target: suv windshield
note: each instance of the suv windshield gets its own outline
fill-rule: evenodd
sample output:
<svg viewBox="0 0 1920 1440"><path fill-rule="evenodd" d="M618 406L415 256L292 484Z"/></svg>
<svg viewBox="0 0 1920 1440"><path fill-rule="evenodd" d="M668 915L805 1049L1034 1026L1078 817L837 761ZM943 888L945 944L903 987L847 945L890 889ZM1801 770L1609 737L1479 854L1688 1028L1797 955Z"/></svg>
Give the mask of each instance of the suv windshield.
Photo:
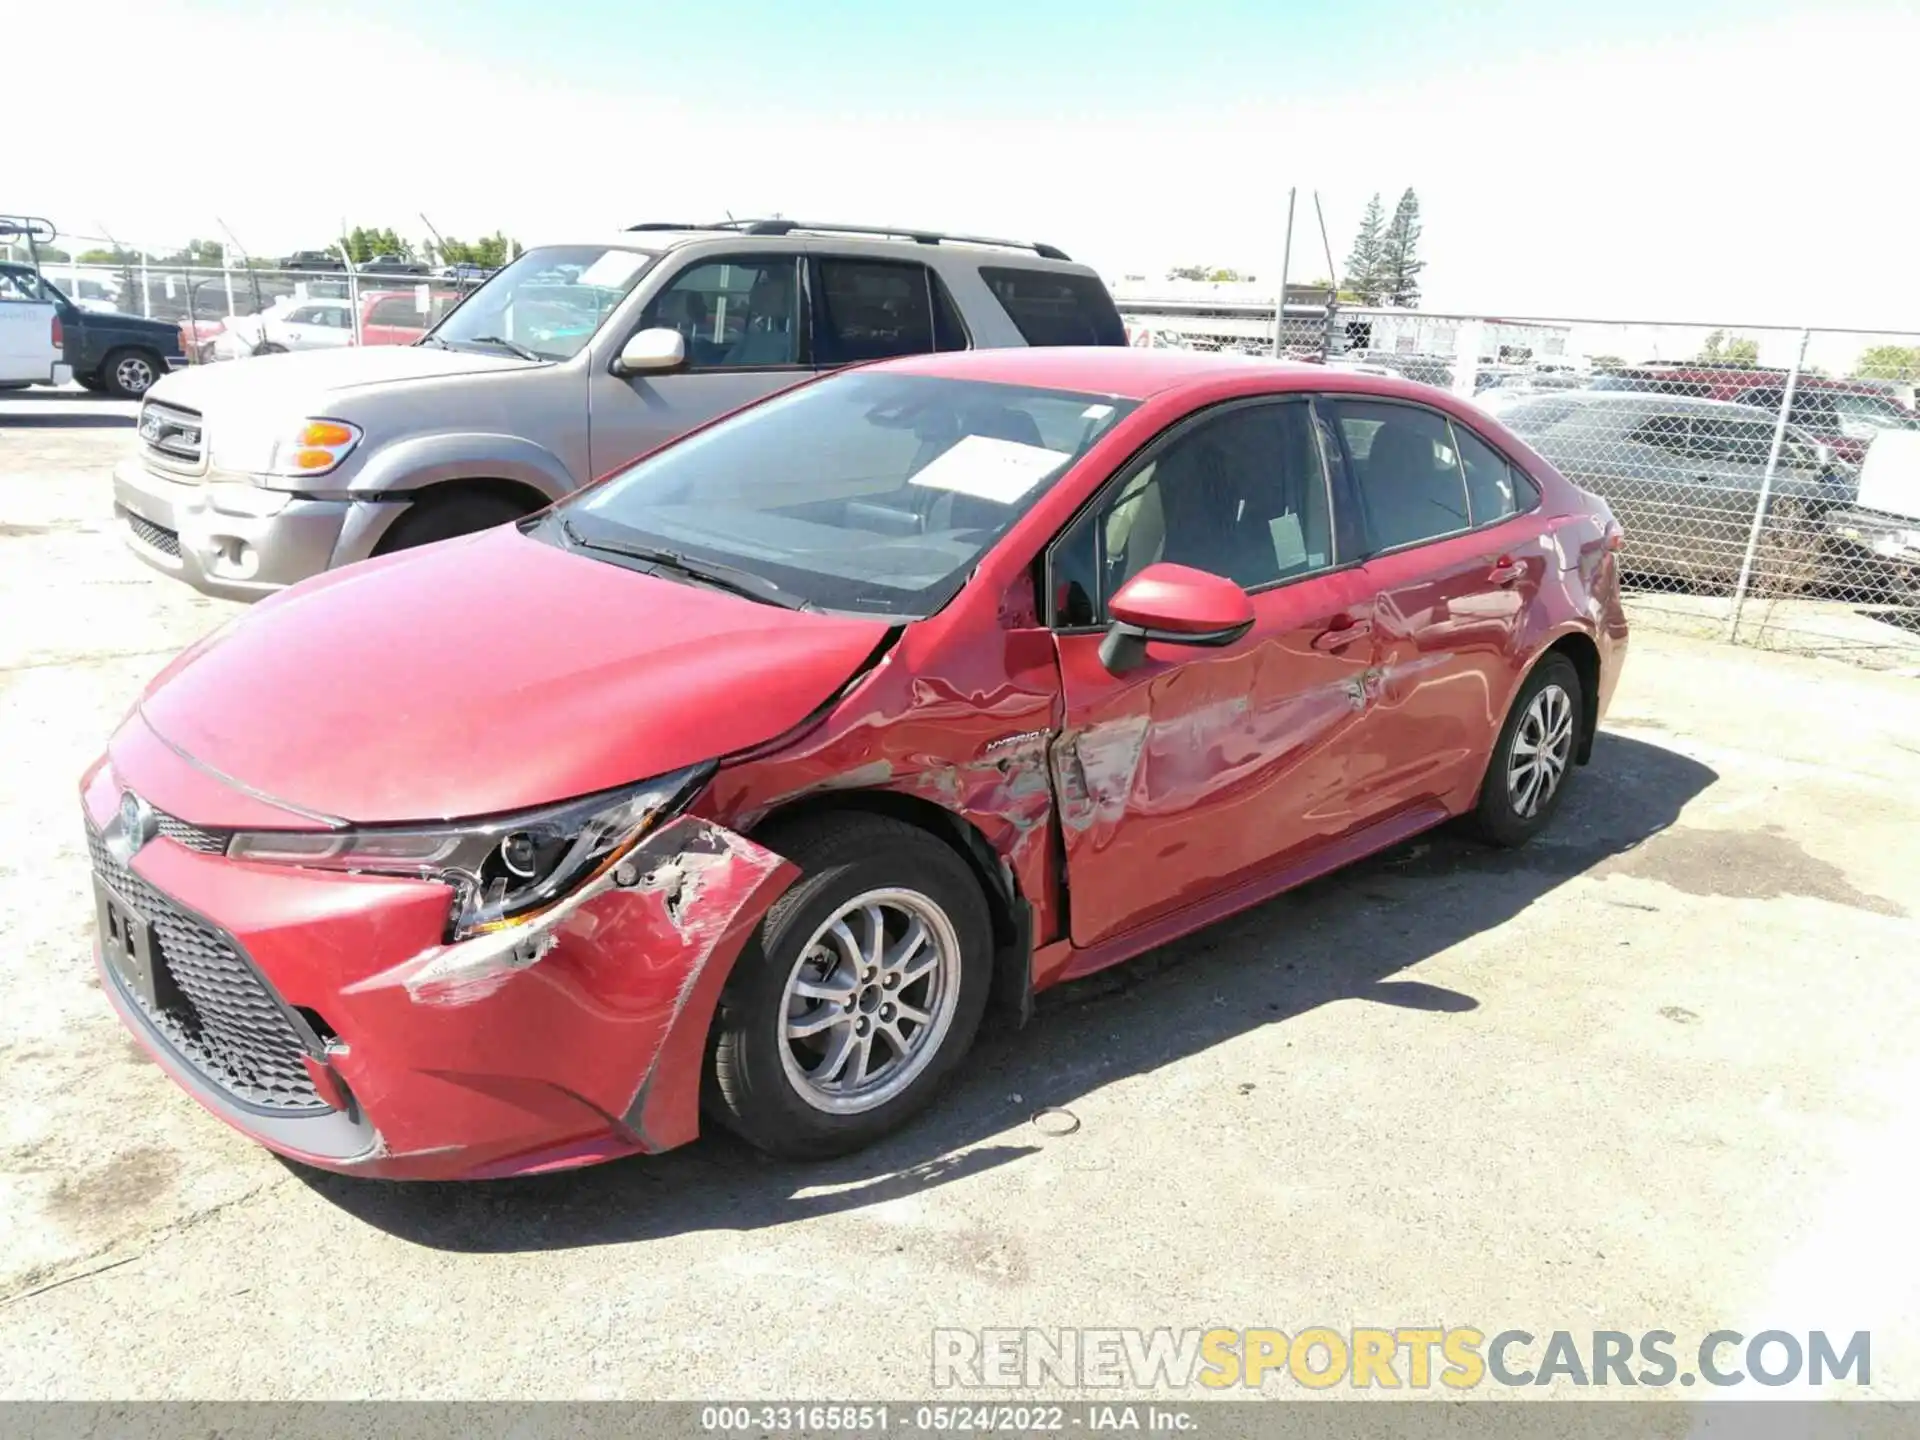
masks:
<svg viewBox="0 0 1920 1440"><path fill-rule="evenodd" d="M566 360L583 348L608 312L630 292L655 257L651 252L615 247L586 245L543 247L525 252L484 284L427 337L426 343L525 354L544 360Z"/></svg>
<svg viewBox="0 0 1920 1440"><path fill-rule="evenodd" d="M1057 478L1136 403L1111 397L918 375L852 370L793 390L658 452L558 508L555 529L589 551L653 550L694 570L701 562L767 580L790 600L821 609L912 618L934 613L956 593L980 558Z"/></svg>

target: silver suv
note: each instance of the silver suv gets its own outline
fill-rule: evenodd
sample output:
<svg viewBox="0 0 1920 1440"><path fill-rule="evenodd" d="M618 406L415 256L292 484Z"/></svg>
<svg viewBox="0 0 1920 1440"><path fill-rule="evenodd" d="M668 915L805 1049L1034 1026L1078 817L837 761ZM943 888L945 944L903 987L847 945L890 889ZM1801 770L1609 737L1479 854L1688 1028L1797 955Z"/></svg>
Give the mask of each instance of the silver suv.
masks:
<svg viewBox="0 0 1920 1440"><path fill-rule="evenodd" d="M1031 345L1125 345L1124 326L1099 276L1049 245L774 220L699 227L639 225L610 240L538 247L512 261L415 344L271 355L178 371L154 385L140 413L137 448L114 469L116 515L138 557L211 595L250 600L335 566L514 520L716 416L836 366L917 352Z"/></svg>

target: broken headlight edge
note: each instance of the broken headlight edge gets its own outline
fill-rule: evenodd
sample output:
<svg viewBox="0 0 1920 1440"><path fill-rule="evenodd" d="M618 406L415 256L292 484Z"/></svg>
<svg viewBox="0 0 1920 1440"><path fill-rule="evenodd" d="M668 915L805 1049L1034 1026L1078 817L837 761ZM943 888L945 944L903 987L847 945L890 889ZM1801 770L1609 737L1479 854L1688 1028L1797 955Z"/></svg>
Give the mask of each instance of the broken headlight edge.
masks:
<svg viewBox="0 0 1920 1440"><path fill-rule="evenodd" d="M448 938L455 941L530 921L616 864L663 822L674 817L702 788L716 766L708 761L623 788L512 815L431 825L374 826L332 831L243 831L232 835L226 852L231 859L355 873L425 879L448 884L455 891Z"/></svg>

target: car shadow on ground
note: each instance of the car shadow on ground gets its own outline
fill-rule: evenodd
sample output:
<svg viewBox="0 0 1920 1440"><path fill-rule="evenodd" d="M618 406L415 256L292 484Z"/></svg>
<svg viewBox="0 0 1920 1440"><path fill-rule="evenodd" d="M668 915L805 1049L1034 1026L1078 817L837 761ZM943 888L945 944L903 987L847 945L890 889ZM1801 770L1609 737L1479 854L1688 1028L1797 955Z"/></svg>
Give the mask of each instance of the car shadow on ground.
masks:
<svg viewBox="0 0 1920 1440"><path fill-rule="evenodd" d="M1108 971L1041 995L1029 1026L985 1031L956 1082L908 1129L858 1154L811 1166L771 1160L710 1125L700 1141L678 1151L543 1177L468 1184L378 1182L288 1167L320 1195L372 1226L423 1246L461 1252L494 1253L622 1243L690 1232L748 1230L861 1208L1019 1161L1079 1122L1070 1109L1081 1096L1122 1078L1154 1071L1261 1026L1277 1025L1335 1000L1358 999L1446 1014L1476 1009L1473 997L1424 982L1391 977L1465 939L1498 927L1544 895L1660 833L1718 776L1710 768L1657 744L1604 732L1549 830L1521 851L1490 850L1447 826Z"/></svg>

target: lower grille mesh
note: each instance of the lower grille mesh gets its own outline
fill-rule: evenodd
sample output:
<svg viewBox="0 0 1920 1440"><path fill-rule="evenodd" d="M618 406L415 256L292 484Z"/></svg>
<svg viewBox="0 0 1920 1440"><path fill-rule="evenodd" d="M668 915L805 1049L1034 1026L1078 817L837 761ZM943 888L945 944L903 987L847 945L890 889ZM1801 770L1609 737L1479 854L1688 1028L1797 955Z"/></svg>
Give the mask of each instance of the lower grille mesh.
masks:
<svg viewBox="0 0 1920 1440"><path fill-rule="evenodd" d="M99 832L90 825L87 836L97 874L152 924L159 1005L152 1008L130 990L125 992L184 1059L216 1086L249 1105L285 1113L325 1110L301 1059L307 1050L287 1013L252 966L229 941L189 915L113 857Z"/></svg>
<svg viewBox="0 0 1920 1440"><path fill-rule="evenodd" d="M179 558L181 553L178 533L158 525L131 511L123 508L121 512L136 538L148 547L173 558Z"/></svg>

